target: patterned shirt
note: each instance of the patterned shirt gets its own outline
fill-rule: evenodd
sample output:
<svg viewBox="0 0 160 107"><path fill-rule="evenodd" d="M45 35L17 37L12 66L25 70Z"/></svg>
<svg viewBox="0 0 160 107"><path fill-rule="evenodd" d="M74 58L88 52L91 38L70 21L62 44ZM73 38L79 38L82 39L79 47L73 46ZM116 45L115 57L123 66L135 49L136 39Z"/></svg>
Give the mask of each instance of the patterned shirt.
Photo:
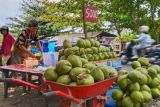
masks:
<svg viewBox="0 0 160 107"><path fill-rule="evenodd" d="M27 30L23 30L22 32L18 37L15 43L15 45L18 49L20 45L21 46L25 46L27 48L30 46L32 41L38 41L37 37L37 33L30 34L25 31Z"/></svg>
<svg viewBox="0 0 160 107"><path fill-rule="evenodd" d="M25 46L23 47L28 48L31 44L32 41L38 41L37 33L34 33L30 34L25 31L27 30L23 30L21 34L20 32L20 34L15 42L13 52L17 53L21 53L19 54L23 53L21 49L20 50L20 46Z"/></svg>

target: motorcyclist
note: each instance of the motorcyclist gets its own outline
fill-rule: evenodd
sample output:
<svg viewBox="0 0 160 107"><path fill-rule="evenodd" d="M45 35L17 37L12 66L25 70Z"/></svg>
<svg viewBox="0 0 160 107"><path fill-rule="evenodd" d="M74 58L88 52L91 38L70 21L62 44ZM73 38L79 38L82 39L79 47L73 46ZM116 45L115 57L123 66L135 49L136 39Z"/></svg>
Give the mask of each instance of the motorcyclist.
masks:
<svg viewBox="0 0 160 107"><path fill-rule="evenodd" d="M156 41L152 39L148 32L149 31L149 27L144 25L145 26L140 26L138 30L139 31L139 35L138 38L133 40L133 42L138 43L140 44L138 45L133 46L132 51L134 56L131 58L138 58L138 50L148 47L149 47Z"/></svg>

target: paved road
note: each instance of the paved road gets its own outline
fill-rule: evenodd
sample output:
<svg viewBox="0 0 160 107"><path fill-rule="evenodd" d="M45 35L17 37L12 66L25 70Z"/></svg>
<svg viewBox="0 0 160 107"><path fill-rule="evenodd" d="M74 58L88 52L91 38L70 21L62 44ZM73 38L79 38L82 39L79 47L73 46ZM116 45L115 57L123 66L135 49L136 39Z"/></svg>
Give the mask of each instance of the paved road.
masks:
<svg viewBox="0 0 160 107"><path fill-rule="evenodd" d="M124 65L123 64L122 69L129 71L133 70L132 69L130 64L126 64L128 65Z"/></svg>

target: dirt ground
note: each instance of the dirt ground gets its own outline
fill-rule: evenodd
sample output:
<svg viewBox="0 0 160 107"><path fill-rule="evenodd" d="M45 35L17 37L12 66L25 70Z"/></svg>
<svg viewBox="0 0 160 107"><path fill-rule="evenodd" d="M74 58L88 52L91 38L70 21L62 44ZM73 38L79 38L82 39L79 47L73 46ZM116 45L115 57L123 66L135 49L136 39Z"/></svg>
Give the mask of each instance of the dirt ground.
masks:
<svg viewBox="0 0 160 107"><path fill-rule="evenodd" d="M0 107L60 107L59 106L57 102L58 102L58 97L54 98L56 97L52 98L52 101L47 99L47 100L41 95L39 95L37 91L33 90L31 92L27 93L23 93L22 89L20 89L14 92L10 92L9 95L9 97L8 98L4 98L3 96L3 92L2 87L1 85L0 94ZM48 103L48 106L47 105Z"/></svg>
<svg viewBox="0 0 160 107"><path fill-rule="evenodd" d="M18 87L17 90L15 90L12 88L9 89L9 93L8 98L4 98L3 95L3 83L0 83L0 107L59 107L58 97L54 97L50 99L47 99L47 100L43 97L45 96L40 95L37 90L32 89L30 92L28 92L24 93L23 91L23 87ZM0 72L0 76L1 78L1 74Z"/></svg>

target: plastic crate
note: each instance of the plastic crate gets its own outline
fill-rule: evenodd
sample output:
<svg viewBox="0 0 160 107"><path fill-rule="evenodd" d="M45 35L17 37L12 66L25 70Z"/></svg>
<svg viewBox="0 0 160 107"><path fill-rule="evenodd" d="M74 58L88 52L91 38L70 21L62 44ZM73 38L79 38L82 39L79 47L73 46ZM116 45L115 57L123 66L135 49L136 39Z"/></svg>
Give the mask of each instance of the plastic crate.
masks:
<svg viewBox="0 0 160 107"><path fill-rule="evenodd" d="M122 67L121 60L119 59L111 59L109 60L97 62L96 61L97 65L103 65L110 66L116 68L121 68Z"/></svg>
<svg viewBox="0 0 160 107"><path fill-rule="evenodd" d="M112 63L112 67L117 68L121 68L122 67L121 60L119 59L115 60L113 60Z"/></svg>
<svg viewBox="0 0 160 107"><path fill-rule="evenodd" d="M112 64L112 60L108 61L107 61L105 65L110 66L112 67L113 65Z"/></svg>

